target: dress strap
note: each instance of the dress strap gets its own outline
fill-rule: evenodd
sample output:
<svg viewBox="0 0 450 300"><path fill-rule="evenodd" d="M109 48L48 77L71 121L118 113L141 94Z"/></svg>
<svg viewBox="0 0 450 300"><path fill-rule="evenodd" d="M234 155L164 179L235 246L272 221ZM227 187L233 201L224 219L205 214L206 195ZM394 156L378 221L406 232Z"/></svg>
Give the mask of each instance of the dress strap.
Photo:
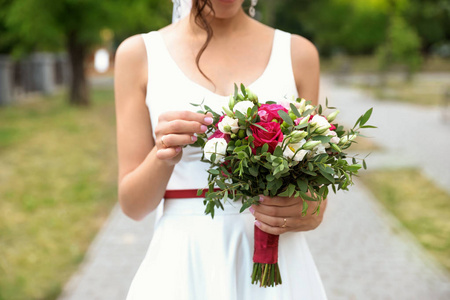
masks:
<svg viewBox="0 0 450 300"><path fill-rule="evenodd" d="M159 68L167 68L167 63L164 58L166 54L165 51L165 46L162 39L161 39L158 31L152 31L147 33L141 34L146 48L149 74L152 74L152 69L158 71Z"/></svg>
<svg viewBox="0 0 450 300"><path fill-rule="evenodd" d="M274 41L273 50L274 52L272 56L273 59L271 69L272 67L271 73L274 76L280 76L280 74L287 75L290 77L291 74L293 79L292 67L291 52L291 34L287 32L277 29L275 34Z"/></svg>
<svg viewBox="0 0 450 300"><path fill-rule="evenodd" d="M291 34L276 28L273 44L271 58L265 75L263 79L258 81L253 87L255 90L259 90L261 94L266 96L262 99L265 101L269 100L280 101L287 97L298 96L293 70L291 55ZM276 86L276 90L272 88Z"/></svg>

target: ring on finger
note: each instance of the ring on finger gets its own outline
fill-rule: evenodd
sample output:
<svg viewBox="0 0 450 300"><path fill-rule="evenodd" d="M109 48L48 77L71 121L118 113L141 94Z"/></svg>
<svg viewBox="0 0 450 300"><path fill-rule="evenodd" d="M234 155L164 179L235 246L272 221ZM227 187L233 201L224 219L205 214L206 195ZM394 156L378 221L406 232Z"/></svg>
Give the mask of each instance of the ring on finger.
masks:
<svg viewBox="0 0 450 300"><path fill-rule="evenodd" d="M169 147L165 144L164 139L165 135L163 135L160 140L163 147L163 148L167 148Z"/></svg>
<svg viewBox="0 0 450 300"><path fill-rule="evenodd" d="M283 219L284 221L283 225L279 226L282 228L286 228L287 219L285 218Z"/></svg>

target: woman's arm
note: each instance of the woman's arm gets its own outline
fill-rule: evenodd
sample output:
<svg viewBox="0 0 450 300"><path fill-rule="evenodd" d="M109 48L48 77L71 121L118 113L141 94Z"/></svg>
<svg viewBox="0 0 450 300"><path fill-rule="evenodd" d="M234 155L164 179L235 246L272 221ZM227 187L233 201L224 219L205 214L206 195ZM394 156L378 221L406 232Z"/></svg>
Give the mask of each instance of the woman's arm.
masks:
<svg viewBox="0 0 450 300"><path fill-rule="evenodd" d="M195 142L194 133L203 133L206 129L202 125L209 125L213 120L201 114L189 112L168 112L161 115L155 129L156 143L153 139L150 118L145 102L147 79L147 56L145 46L141 36L134 36L124 41L118 48L115 63L115 92L119 173L118 180L118 198L123 211L130 217L136 220L140 220L157 207L163 196L175 164L181 159L181 146ZM165 147L160 141L163 136Z"/></svg>
<svg viewBox="0 0 450 300"><path fill-rule="evenodd" d="M254 223L262 230L269 233L278 235L290 231L307 231L317 228L322 221L327 202L325 198L320 208L319 214L313 214L317 207L317 202L307 201L308 205L308 209L304 217L301 216L303 205L303 199L299 198L276 197L272 198L268 197L261 197L261 201L259 205L252 206L250 210L254 215L257 221ZM319 57L317 49L311 42L304 38L297 35L292 35L291 44L291 54L293 70L299 97L312 101L313 106L318 104L320 73Z"/></svg>
<svg viewBox="0 0 450 300"><path fill-rule="evenodd" d="M139 220L156 208L162 197L173 168L165 162L157 159L155 152L155 143L152 136L152 128L145 100L147 76L147 62L145 46L140 36L133 36L122 42L117 51L115 61L115 90L118 158L119 173L118 178L118 198L124 213L135 220Z"/></svg>
<svg viewBox="0 0 450 300"><path fill-rule="evenodd" d="M318 103L320 78L320 70L319 55L315 46L309 40L297 35L292 35L291 44L291 53L294 76L299 97L312 101L312 105L317 105Z"/></svg>

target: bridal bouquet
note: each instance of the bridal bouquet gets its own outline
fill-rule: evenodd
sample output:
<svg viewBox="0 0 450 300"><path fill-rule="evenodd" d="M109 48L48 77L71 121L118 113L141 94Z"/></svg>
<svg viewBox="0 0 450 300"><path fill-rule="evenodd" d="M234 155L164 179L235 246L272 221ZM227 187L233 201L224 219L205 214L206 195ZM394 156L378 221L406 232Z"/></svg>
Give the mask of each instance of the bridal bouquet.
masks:
<svg viewBox="0 0 450 300"><path fill-rule="evenodd" d="M205 134L199 136L194 146L203 147L203 161L209 163L208 189L205 194L206 213L214 217L215 208L223 208L223 203L229 199L242 202L241 212L253 205L259 203L259 195L289 197L300 197L305 200L318 202L314 213L319 213L322 201L327 197L330 186L335 193L338 189L346 190L353 184L352 177L362 167L366 168L366 162L362 159L362 165L357 162L355 156L349 163L343 151L352 145L356 137L360 135L359 128L374 128L366 124L372 114L372 108L358 119L352 129L346 130L334 121L340 111L336 110L325 116L321 106L313 106L304 99L287 99L281 103L269 102L261 104L253 92L241 85L241 90L235 85L234 95L230 96L228 107L223 107L223 112L215 112L204 104L192 104L200 108L201 113L213 113L214 121ZM266 233L255 226L255 243L252 282L265 287L281 284L281 277L277 261L278 251L278 236ZM307 213L308 203L303 201L303 215ZM327 105L327 109L336 109ZM200 189L198 195L204 192Z"/></svg>

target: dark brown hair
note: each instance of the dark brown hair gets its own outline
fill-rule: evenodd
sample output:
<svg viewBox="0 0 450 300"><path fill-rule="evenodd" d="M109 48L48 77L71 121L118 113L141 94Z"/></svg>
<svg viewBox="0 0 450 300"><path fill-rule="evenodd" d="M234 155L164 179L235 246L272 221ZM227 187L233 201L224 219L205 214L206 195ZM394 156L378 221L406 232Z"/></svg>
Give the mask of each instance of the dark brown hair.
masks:
<svg viewBox="0 0 450 300"><path fill-rule="evenodd" d="M212 82L208 76L202 71L199 65L200 58L206 49L211 40L213 36L213 32L212 28L207 19L212 13L213 17L215 13L212 4L210 0L193 0L191 14L194 19L195 23L202 29L206 31L207 37L205 42L197 54L196 59L196 64L198 69L203 76Z"/></svg>

